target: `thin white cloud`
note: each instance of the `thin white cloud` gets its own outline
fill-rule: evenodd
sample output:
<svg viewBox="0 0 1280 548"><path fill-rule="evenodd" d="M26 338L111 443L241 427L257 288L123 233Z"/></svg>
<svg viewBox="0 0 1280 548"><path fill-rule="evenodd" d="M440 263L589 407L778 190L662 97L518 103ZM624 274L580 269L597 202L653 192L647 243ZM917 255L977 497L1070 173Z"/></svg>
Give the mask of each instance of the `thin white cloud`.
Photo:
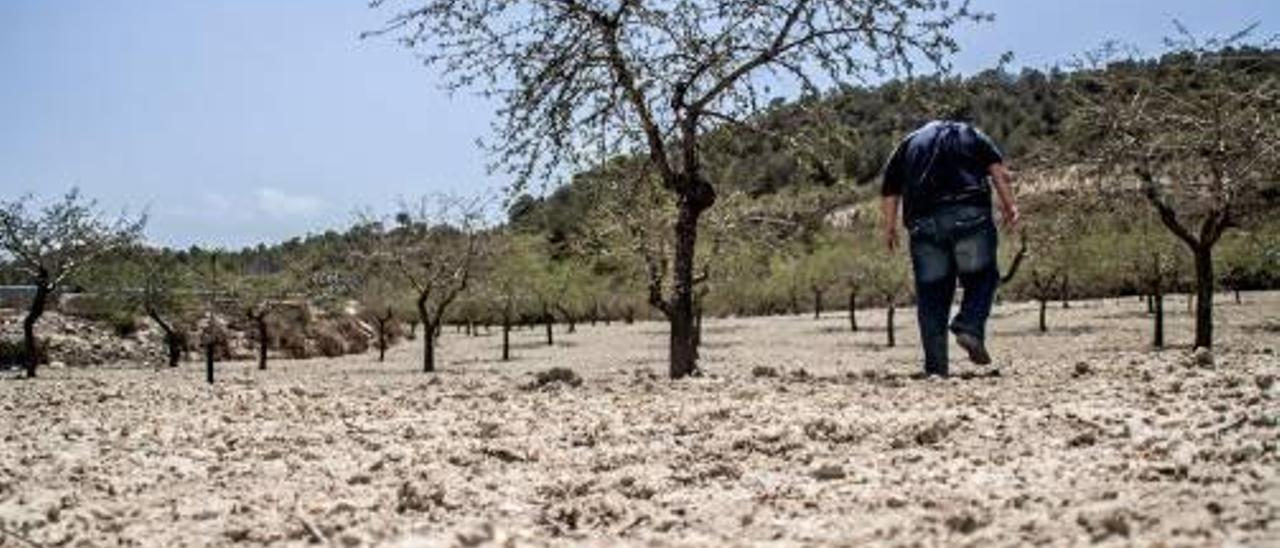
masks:
<svg viewBox="0 0 1280 548"><path fill-rule="evenodd" d="M265 214L277 217L304 217L313 215L323 210L326 206L320 199L311 196L292 194L272 187L262 187L255 190L258 209Z"/></svg>
<svg viewBox="0 0 1280 548"><path fill-rule="evenodd" d="M219 213L224 212L231 208L231 202L224 196L218 193L206 191L201 195L201 200L206 211L211 209Z"/></svg>

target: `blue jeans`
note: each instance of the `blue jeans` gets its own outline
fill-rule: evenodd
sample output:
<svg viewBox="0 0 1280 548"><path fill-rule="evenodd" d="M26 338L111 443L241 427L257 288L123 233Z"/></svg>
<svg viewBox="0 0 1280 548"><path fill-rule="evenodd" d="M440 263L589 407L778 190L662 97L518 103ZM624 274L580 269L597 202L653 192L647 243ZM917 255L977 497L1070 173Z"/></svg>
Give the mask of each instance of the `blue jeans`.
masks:
<svg viewBox="0 0 1280 548"><path fill-rule="evenodd" d="M948 318L958 278L964 290L960 311L950 322L950 331L969 334L984 341L985 327L999 282L999 273L996 259L997 235L990 207L949 206L909 222L910 246L916 289L918 323L925 355L925 373L944 376L948 374Z"/></svg>

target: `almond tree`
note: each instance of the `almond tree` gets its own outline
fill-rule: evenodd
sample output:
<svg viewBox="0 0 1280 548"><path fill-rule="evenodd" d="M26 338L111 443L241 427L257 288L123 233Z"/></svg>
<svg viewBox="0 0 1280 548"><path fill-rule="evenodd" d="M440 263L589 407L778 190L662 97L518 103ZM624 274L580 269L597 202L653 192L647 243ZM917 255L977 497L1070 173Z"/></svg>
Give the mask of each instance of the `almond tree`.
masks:
<svg viewBox="0 0 1280 548"><path fill-rule="evenodd" d="M876 248L875 252L864 256L868 287L882 298L886 306L886 347L896 347L896 326L895 319L897 306L903 294L909 291L911 277L907 258L899 254L886 251L882 246Z"/></svg>
<svg viewBox="0 0 1280 548"><path fill-rule="evenodd" d="M231 293L228 288L231 273L227 268L226 261L219 260L222 251L216 249L209 251L200 250L190 254L189 269L198 289L201 303L200 313L203 317L203 325L199 331L199 342L204 353L206 382L212 385L215 381L215 364L220 346L224 348L228 341L227 329L221 317L228 309L234 308L235 301L230 298Z"/></svg>
<svg viewBox="0 0 1280 548"><path fill-rule="evenodd" d="M392 337L391 329L395 322L407 316L415 315L417 311L409 311L405 305L413 301L413 297L404 285L389 272L385 272L375 268L367 268L361 277L360 286L357 294L363 316L368 319L375 329L378 360L383 362Z"/></svg>
<svg viewBox="0 0 1280 548"><path fill-rule="evenodd" d="M1038 329L1042 334L1048 331L1047 315L1048 303L1056 297L1061 297L1064 284L1063 280L1071 267L1071 254L1066 250L1070 247L1069 240L1077 229L1074 217L1063 212L1055 213L1046 212L1024 226L1021 232L1021 246L1026 249L1026 260L1029 264L1029 276L1021 280L1021 284L1026 292L1038 302Z"/></svg>
<svg viewBox="0 0 1280 548"><path fill-rule="evenodd" d="M290 272L283 271L269 274L250 274L237 277L232 282L231 295L243 316L253 324L258 342L258 370L267 370L269 344L270 342L269 317L290 299L294 281Z"/></svg>
<svg viewBox="0 0 1280 548"><path fill-rule="evenodd" d="M187 326L195 309L193 274L185 263L184 255L167 250L141 246L133 246L99 262L100 266L87 274L88 280L81 276L77 277L93 286L98 297L106 299L106 305L132 313L140 312L150 318L162 332L168 366L177 367L183 352L189 349L189 333Z"/></svg>
<svg viewBox="0 0 1280 548"><path fill-rule="evenodd" d="M194 309L194 294L191 274L184 263L183 253L136 245L124 248L102 257L91 266L78 273L74 278L75 284L89 289L91 300L99 307L132 317L140 313L153 321L160 330L169 367L177 367L183 352L188 350L188 324Z"/></svg>
<svg viewBox="0 0 1280 548"><path fill-rule="evenodd" d="M142 284L140 304L145 313L161 328L166 349L168 367L177 367L182 353L189 351L190 345L187 323L194 308L190 270L171 254L162 250L147 250L142 266Z"/></svg>
<svg viewBox="0 0 1280 548"><path fill-rule="evenodd" d="M536 245L531 238L512 233L502 233L494 237L481 292L496 310L501 322L502 338L501 361L511 361L510 333L515 322L528 309L532 308L533 293L532 285L540 266L535 254Z"/></svg>
<svg viewBox="0 0 1280 548"><path fill-rule="evenodd" d="M28 208L35 198L27 194L14 200L0 200L0 250L36 289L23 322L24 354L27 378L35 378L38 367L35 328L49 301L70 277L104 254L131 245L139 240L146 220L145 215L134 219L124 215L108 220L99 212L95 201L83 199L77 189L72 189L60 199L36 212Z"/></svg>
<svg viewBox="0 0 1280 548"><path fill-rule="evenodd" d="M794 83L807 94L816 94L820 84L856 83L869 75L910 70L914 60L942 67L957 45L948 35L957 22L985 18L968 10L967 2L920 2L912 0L777 0L760 2L672 0L534 0L503 2L461 2L454 0L373 0L371 5L406 4L377 34L397 35L409 47L420 49L426 63L442 68L449 89L475 89L500 101L493 151L499 163L516 175L516 191L535 178L548 178L563 168L594 165L614 155L633 154L644 159L654 176L638 182L657 186L675 198L670 292L649 297L670 323L670 376L677 379L695 373L697 358L694 303L697 241L700 215L716 202L716 188L705 172L704 136L725 123L742 123L781 84Z"/></svg>
<svg viewBox="0 0 1280 548"><path fill-rule="evenodd" d="M1129 234L1123 234L1128 245L1119 246L1127 258L1128 270L1133 278L1148 295L1149 310L1153 318L1153 328L1152 345L1157 349L1165 346L1165 332L1164 299L1166 291L1175 284L1185 265L1180 259L1171 237L1166 233L1155 233L1154 220L1141 219Z"/></svg>
<svg viewBox="0 0 1280 548"><path fill-rule="evenodd" d="M1210 347L1213 343L1214 248L1224 233L1250 211L1245 207L1280 170L1280 81L1258 48L1232 48L1247 39L1248 30L1223 40L1199 41L1179 25L1180 37L1167 41L1171 48L1154 70L1140 70L1136 61L1109 64L1106 70L1087 71L1080 76L1081 102L1073 123L1081 150L1107 178L1109 186L1129 191L1133 185L1157 213L1162 224L1187 247L1193 257L1196 286L1196 313L1195 347ZM1094 58L1100 62L1113 54L1114 48ZM1129 187L1118 185L1116 180L1136 183Z"/></svg>
<svg viewBox="0 0 1280 548"><path fill-rule="evenodd" d="M412 289L415 309L422 324L424 345L423 372L435 371L435 350L448 309L469 286L480 251L481 211L478 202L440 196L424 198L415 204L402 203L390 229L381 222L365 222L362 259L395 273Z"/></svg>

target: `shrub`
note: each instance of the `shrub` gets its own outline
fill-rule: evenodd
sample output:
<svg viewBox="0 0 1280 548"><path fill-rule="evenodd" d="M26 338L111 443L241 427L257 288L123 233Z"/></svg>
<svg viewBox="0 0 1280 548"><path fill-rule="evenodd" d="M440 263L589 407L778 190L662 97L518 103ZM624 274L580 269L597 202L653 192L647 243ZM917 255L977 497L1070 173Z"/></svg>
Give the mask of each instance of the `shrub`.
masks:
<svg viewBox="0 0 1280 548"><path fill-rule="evenodd" d="M363 353L368 351L370 344L370 334L367 327L354 318L348 317L345 317L335 320L335 326L337 331L344 340L347 353Z"/></svg>
<svg viewBox="0 0 1280 548"><path fill-rule="evenodd" d="M137 334L143 326L137 317L132 314L120 312L110 313L107 320L113 331L118 337L125 338L131 337Z"/></svg>
<svg viewBox="0 0 1280 548"><path fill-rule="evenodd" d="M346 346L340 334L331 328L327 328L321 327L314 330L312 337L316 343L317 349L321 355L331 358L346 355Z"/></svg>

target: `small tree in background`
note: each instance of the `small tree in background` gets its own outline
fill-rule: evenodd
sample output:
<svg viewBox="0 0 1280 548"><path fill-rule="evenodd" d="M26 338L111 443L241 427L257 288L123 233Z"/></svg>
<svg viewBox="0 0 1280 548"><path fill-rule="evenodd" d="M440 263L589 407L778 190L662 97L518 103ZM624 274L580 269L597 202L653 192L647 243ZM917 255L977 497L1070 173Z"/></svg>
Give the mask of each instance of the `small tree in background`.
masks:
<svg viewBox="0 0 1280 548"><path fill-rule="evenodd" d="M481 250L480 234L482 213L478 203L439 196L423 199L416 204L402 204L390 229L380 222L366 223L363 258L396 274L412 289L416 311L423 328L424 351L423 358L423 372L435 371L435 350L446 315L454 302L468 287Z"/></svg>
<svg viewBox="0 0 1280 548"><path fill-rule="evenodd" d="M237 276L228 280L230 287L230 296L235 302L242 315L253 324L258 344L258 370L267 370L270 341L269 317L290 299L296 283L291 272L282 271L277 273L252 274Z"/></svg>
<svg viewBox="0 0 1280 548"><path fill-rule="evenodd" d="M1224 238L1220 255L1221 267L1217 269L1222 272L1221 281L1223 287L1233 292L1236 304L1242 304L1241 291L1246 289L1266 287L1270 285L1268 277L1280 271L1280 234L1265 230L1252 230L1248 232L1236 232L1233 237Z"/></svg>
<svg viewBox="0 0 1280 548"><path fill-rule="evenodd" d="M800 277L809 290L813 298L813 307L814 319L819 319L822 313L825 293L840 279L840 265L838 261L839 250L836 242L831 241L827 238L821 238L816 242L811 252L800 258L798 266Z"/></svg>
<svg viewBox="0 0 1280 548"><path fill-rule="evenodd" d="M116 334L125 335L118 326L131 325L136 315L143 315L159 328L164 349L166 366L177 367L183 353L189 350L189 325L193 313L197 308L193 276L181 254L159 248L140 246L130 246L103 256L74 277L74 285L88 289L86 298L98 310L109 310L104 315L116 324Z"/></svg>
<svg viewBox="0 0 1280 548"><path fill-rule="evenodd" d="M1062 297L1063 279L1070 267L1068 255L1065 251L1067 245L1066 241L1071 235L1063 216L1056 215L1037 218L1027 223L1021 233L1022 244L1028 247L1027 258L1029 274L1021 280L1023 292L1033 298L1038 303L1038 329L1042 334L1048 331L1047 313L1048 303L1056 297Z"/></svg>
<svg viewBox="0 0 1280 548"><path fill-rule="evenodd" d="M215 381L215 365L221 349L225 353L228 343L227 330L219 316L236 305L230 297L229 284L232 274L220 258L221 252L216 250L207 252L203 251L191 254L189 265L197 288L203 325L199 329L199 341L204 354L205 362L206 382L212 385Z"/></svg>
<svg viewBox="0 0 1280 548"><path fill-rule="evenodd" d="M847 293L847 306L851 332L858 332L857 312L859 293L872 290L874 270L868 258L876 253L875 248L879 247L880 242L868 235L861 236L853 233L842 233L833 240L836 267L839 283Z"/></svg>
<svg viewBox="0 0 1280 548"><path fill-rule="evenodd" d="M904 294L909 291L911 275L907 258L901 254L888 252L881 246L876 246L874 252L864 255L866 279L866 286L883 300L886 307L886 347L896 347L896 309Z"/></svg>
<svg viewBox="0 0 1280 548"><path fill-rule="evenodd" d="M379 362L385 361L386 352L393 339L392 327L399 321L417 314L408 303L413 303L413 295L392 273L375 268L365 268L362 274L357 299L361 309L361 315L374 327Z"/></svg>
<svg viewBox="0 0 1280 548"><path fill-rule="evenodd" d="M77 189L72 189L60 199L37 212L27 209L35 197L26 195L14 200L0 201L0 248L36 289L23 322L24 353L27 378L35 378L38 365L35 328L49 301L69 278L104 254L131 245L139 240L146 220L145 215L134 219L124 215L106 220L98 210L96 202L82 198Z"/></svg>
<svg viewBox="0 0 1280 548"><path fill-rule="evenodd" d="M501 347L501 360L505 362L512 360L510 334L514 323L532 307L534 278L538 275L539 263L535 255L537 247L529 237L508 233L503 233L495 236L480 292L492 305L501 323L502 342Z"/></svg>
<svg viewBox="0 0 1280 548"><path fill-rule="evenodd" d="M142 246L133 246L100 261L101 265L79 278L95 289L96 298L105 299L105 304L121 313L130 314L142 313L154 322L161 332L168 366L177 367L183 353L189 350L191 316L198 308L192 271L182 257L170 251Z"/></svg>
<svg viewBox="0 0 1280 548"><path fill-rule="evenodd" d="M166 350L168 367L177 367L182 354L190 349L190 333L189 328L190 316L196 308L190 270L183 262L172 254L162 250L146 249L140 261L142 272L142 286L138 304L143 311L161 330Z"/></svg>
<svg viewBox="0 0 1280 548"><path fill-rule="evenodd" d="M1141 72L1136 62L1111 63L1105 70L1086 72L1079 77L1081 105L1072 124L1082 155L1093 162L1108 187L1121 187L1115 180L1134 181L1140 194L1156 210L1163 225L1186 246L1193 256L1196 285L1196 347L1210 347L1213 343L1214 248L1225 231L1249 211L1247 205L1280 170L1280 84L1258 48L1238 46L1246 40L1251 29L1223 40L1198 41L1179 24L1180 37L1168 40L1167 65ZM1114 58L1115 48L1108 49L1092 59L1097 66Z"/></svg>

